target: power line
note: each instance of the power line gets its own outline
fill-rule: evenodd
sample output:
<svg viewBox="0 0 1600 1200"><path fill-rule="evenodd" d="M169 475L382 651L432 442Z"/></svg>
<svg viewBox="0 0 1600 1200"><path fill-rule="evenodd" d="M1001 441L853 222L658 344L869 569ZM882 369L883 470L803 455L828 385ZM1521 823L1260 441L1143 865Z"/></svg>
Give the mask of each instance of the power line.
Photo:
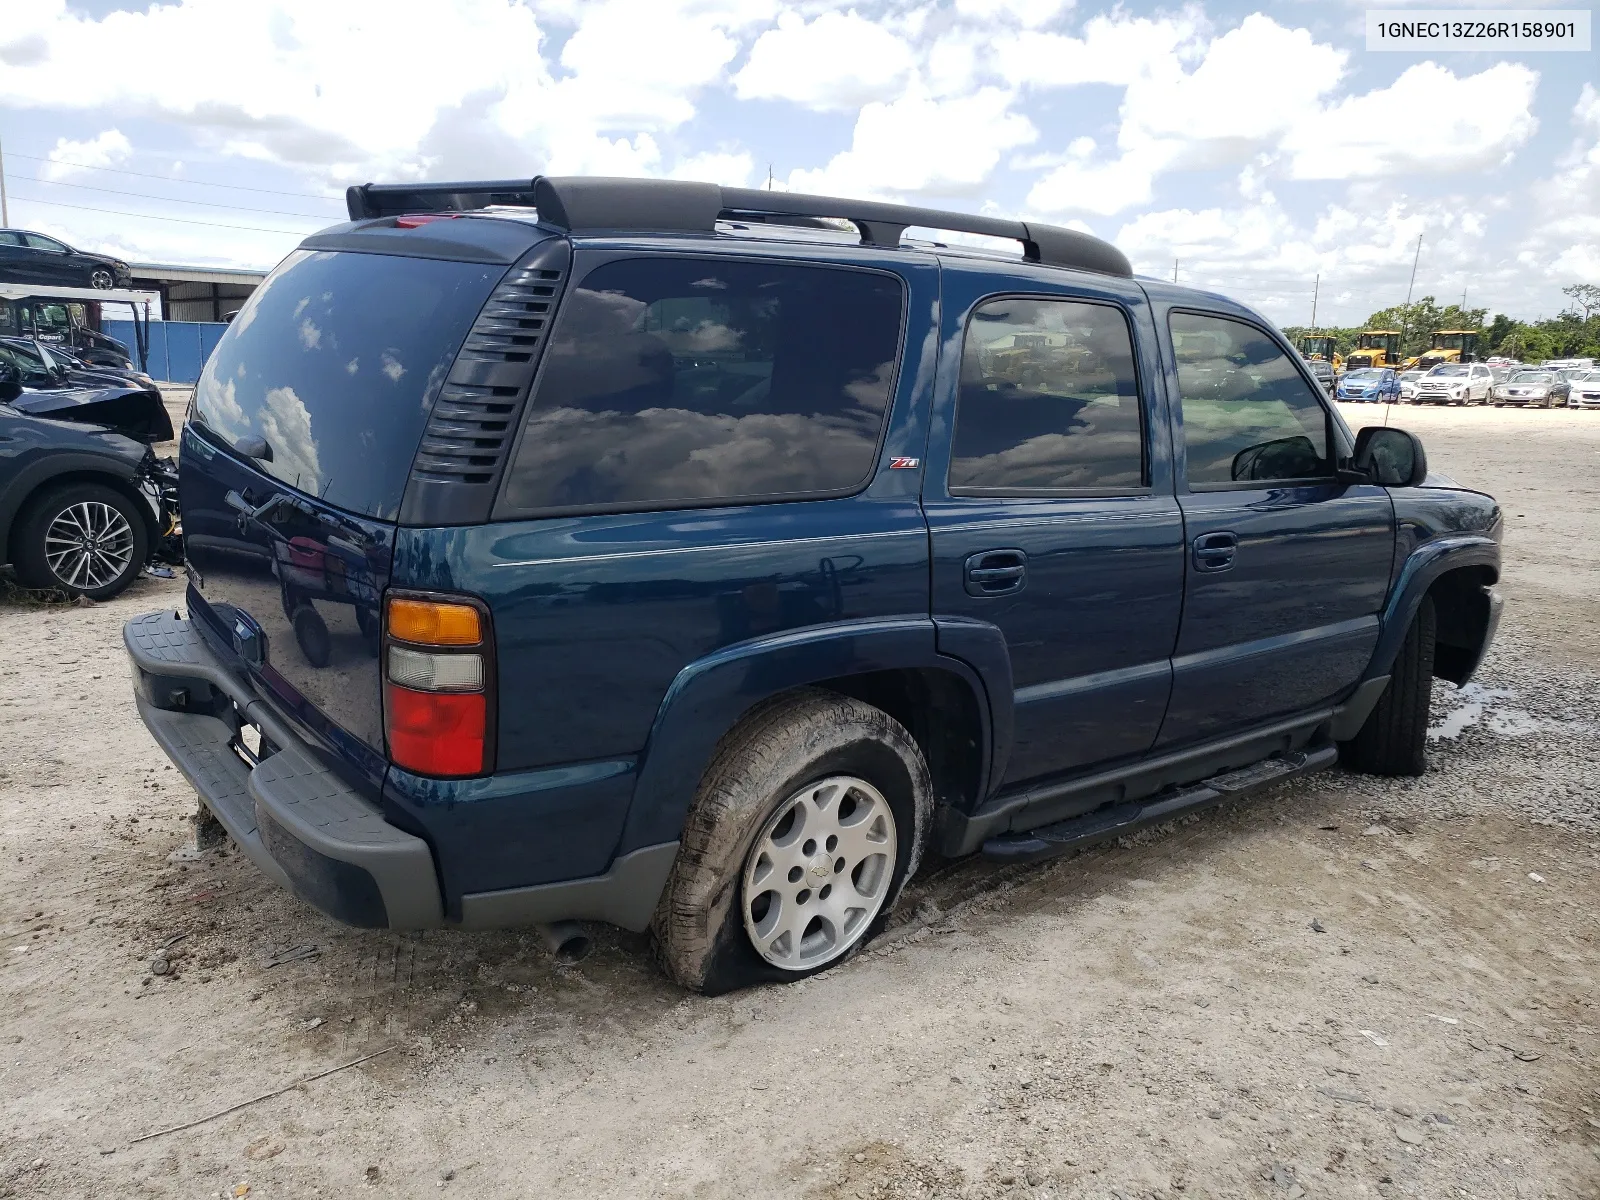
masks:
<svg viewBox="0 0 1600 1200"><path fill-rule="evenodd" d="M195 220L181 217L163 217L152 214L114 210L22 196L15 196L16 200L51 207L66 208L91 212L167 222L244 231L264 232L304 237L307 231L236 225Z"/></svg>
<svg viewBox="0 0 1600 1200"><path fill-rule="evenodd" d="M212 182L202 180L178 179L170 176L153 174L24 154L13 152L12 157L39 162L160 180L170 183L178 183L315 199L337 202L339 198L315 194Z"/></svg>
<svg viewBox="0 0 1600 1200"><path fill-rule="evenodd" d="M20 181L25 182L36 182L53 186L62 186L117 195L155 200L167 203L175 203L227 209L235 211L302 217L317 220L327 220L329 215L279 210L267 210L227 203L193 200L98 187L91 185L31 177Z"/></svg>

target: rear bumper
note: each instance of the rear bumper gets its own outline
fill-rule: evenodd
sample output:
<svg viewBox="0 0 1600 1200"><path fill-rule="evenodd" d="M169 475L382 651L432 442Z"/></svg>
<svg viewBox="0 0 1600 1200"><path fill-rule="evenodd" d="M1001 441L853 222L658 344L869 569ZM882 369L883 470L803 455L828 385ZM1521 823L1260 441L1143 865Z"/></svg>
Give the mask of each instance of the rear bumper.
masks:
<svg viewBox="0 0 1600 1200"><path fill-rule="evenodd" d="M150 732L247 857L268 876L330 916L356 926L400 929L505 927L575 919L602 920L640 931L648 925L678 844L647 847L617 858L604 875L531 887L461 897L459 919L447 916L434 853L428 842L389 823L379 808L320 762L316 753L216 657L190 622L169 611L135 617L124 627L124 642L133 664L138 711ZM255 723L275 749L252 768L233 748L240 721Z"/></svg>

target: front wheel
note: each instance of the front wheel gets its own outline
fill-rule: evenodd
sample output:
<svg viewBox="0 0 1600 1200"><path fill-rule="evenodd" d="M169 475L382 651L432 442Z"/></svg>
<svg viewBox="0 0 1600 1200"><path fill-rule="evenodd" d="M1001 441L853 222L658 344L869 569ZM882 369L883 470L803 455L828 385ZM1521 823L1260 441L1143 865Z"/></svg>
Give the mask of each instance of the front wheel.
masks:
<svg viewBox="0 0 1600 1200"><path fill-rule="evenodd" d="M114 274L108 269L101 266L90 271L88 278L88 283L91 288L98 290L108 290L114 287Z"/></svg>
<svg viewBox="0 0 1600 1200"><path fill-rule="evenodd" d="M800 980L845 960L883 926L906 881L916 870L932 815L932 785L922 753L906 729L888 714L862 701L822 690L807 689L759 707L726 737L707 769L685 824L680 850L652 922L658 959L668 975L685 987L713 995L756 983Z"/></svg>
<svg viewBox="0 0 1600 1200"><path fill-rule="evenodd" d="M1429 717L1436 636L1436 618L1432 599L1425 596L1392 668L1390 681L1372 712L1354 738L1339 745L1342 761L1351 769L1369 774L1395 776L1419 776L1426 770L1426 736Z"/></svg>
<svg viewBox="0 0 1600 1200"><path fill-rule="evenodd" d="M135 501L108 486L86 481L50 490L28 503L13 534L18 577L25 586L42 589L56 588L75 596L104 601L122 592L137 576L149 557L149 531Z"/></svg>

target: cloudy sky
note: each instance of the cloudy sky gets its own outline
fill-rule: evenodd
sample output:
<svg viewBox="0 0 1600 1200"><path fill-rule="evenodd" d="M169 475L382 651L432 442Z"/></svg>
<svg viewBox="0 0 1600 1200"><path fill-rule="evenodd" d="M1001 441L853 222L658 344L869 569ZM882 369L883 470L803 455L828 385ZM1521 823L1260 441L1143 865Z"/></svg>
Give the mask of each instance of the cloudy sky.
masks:
<svg viewBox="0 0 1600 1200"><path fill-rule="evenodd" d="M1363 5L1334 1L1170 6L1079 0L394 0L187 0L148 5L110 0L8 0L0 30L0 121L12 222L137 261L272 266L303 234L342 218L342 187L367 180L525 177L544 172L673 176L816 192L883 197L1073 224L1113 240L1147 273L1230 292L1286 324L1309 320L1314 278L1321 275L1320 323L1349 323L1404 297L1419 234L1423 241L1416 291L1533 319L1562 308L1561 285L1600 281L1600 78L1594 53L1416 55L1365 51Z"/></svg>

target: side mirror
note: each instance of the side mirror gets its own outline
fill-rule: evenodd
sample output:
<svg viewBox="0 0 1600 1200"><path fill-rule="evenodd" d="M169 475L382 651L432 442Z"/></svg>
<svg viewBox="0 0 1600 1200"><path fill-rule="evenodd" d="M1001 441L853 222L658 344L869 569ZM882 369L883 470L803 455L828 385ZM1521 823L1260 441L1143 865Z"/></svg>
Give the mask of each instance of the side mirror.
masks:
<svg viewBox="0 0 1600 1200"><path fill-rule="evenodd" d="M273 462L273 451L269 442L264 438L256 436L242 438L235 443L235 449L244 456L266 462Z"/></svg>
<svg viewBox="0 0 1600 1200"><path fill-rule="evenodd" d="M1426 454L1420 439L1407 431L1386 427L1366 427L1358 432L1350 467L1364 474L1368 482L1387 487L1404 487L1421 485L1428 473Z"/></svg>

